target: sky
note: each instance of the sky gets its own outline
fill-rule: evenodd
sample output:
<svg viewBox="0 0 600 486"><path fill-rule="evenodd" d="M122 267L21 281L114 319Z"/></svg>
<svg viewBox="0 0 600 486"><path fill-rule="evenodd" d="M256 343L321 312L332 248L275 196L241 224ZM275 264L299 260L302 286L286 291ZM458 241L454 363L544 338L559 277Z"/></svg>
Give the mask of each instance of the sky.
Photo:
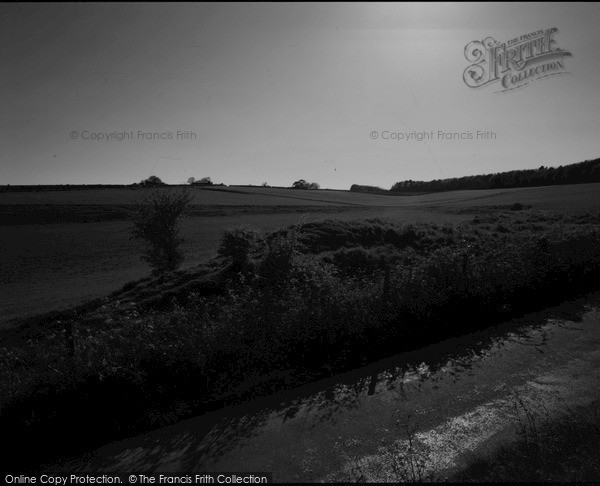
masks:
<svg viewBox="0 0 600 486"><path fill-rule="evenodd" d="M0 5L0 184L130 184L154 174L170 184L209 176L214 183L289 186L299 178L318 183L324 188L347 189L354 183L388 187L401 180L427 180L567 164L600 157L600 4L594 3L238 3L221 4L107 3L5 4ZM560 74L539 79L515 90L503 91L500 81L472 89L462 77L471 62L464 57L467 44L491 37L500 43L551 27L559 29L553 35L555 46L569 52ZM477 131L490 134L488 138L477 138ZM419 140L418 133L432 135Z"/></svg>

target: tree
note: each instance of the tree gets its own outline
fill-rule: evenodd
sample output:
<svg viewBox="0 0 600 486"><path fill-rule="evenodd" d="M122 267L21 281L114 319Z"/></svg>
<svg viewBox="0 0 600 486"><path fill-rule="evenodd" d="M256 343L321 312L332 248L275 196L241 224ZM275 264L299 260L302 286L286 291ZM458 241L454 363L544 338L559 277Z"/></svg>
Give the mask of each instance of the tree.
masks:
<svg viewBox="0 0 600 486"><path fill-rule="evenodd" d="M153 175L143 180L138 184L142 187L149 187L162 186L166 185L160 178L154 175Z"/></svg>
<svg viewBox="0 0 600 486"><path fill-rule="evenodd" d="M314 182L310 182L310 183L303 179L294 182L292 186L292 188L297 189L320 189L320 185L318 183Z"/></svg>
<svg viewBox="0 0 600 486"><path fill-rule="evenodd" d="M213 184L211 178L209 177L204 177L197 182L200 182L202 184L212 185Z"/></svg>
<svg viewBox="0 0 600 486"><path fill-rule="evenodd" d="M293 183L292 188L297 189L308 189L309 185L309 184L306 180L302 179L298 180Z"/></svg>
<svg viewBox="0 0 600 486"><path fill-rule="evenodd" d="M191 201L190 193L184 192L175 194L163 191L153 191L151 195L147 196L140 202L136 204L131 215L133 238L146 240L147 245L141 258L150 264L153 269L152 274L156 275L175 270L183 262L183 255L179 248L183 240L179 233L178 222L184 210Z"/></svg>
<svg viewBox="0 0 600 486"><path fill-rule="evenodd" d="M187 183L191 185L192 184L195 182L195 178L193 177L189 177L187 181Z"/></svg>

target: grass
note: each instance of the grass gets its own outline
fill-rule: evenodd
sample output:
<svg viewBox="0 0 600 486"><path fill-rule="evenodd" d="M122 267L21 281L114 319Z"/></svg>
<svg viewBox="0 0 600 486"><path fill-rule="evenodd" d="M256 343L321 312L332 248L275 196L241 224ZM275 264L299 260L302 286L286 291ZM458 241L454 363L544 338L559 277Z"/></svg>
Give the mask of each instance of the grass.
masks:
<svg viewBox="0 0 600 486"><path fill-rule="evenodd" d="M1 228L4 237L0 242L0 248L3 252L2 265L3 291L0 295L0 306L5 310L0 317L0 323L50 311L67 309L90 299L103 297L130 281L146 277L150 272L149 266L140 260L141 243L130 239L131 234L128 222L115 220L90 223L23 225ZM240 206L229 208L222 213L208 213L211 215L185 217L182 222L184 260L183 269L189 268L212 257L216 252L223 232L229 227L243 225L255 227L265 232L273 231L282 226L296 223L300 220L314 221L326 217L330 208L316 206L309 210L296 206L284 211L276 205L256 212ZM399 217L411 219L420 217L444 220L463 220L468 216L430 214L423 211L407 211L401 209ZM373 209L359 210L343 207L343 211L334 210L337 219L351 219L373 213Z"/></svg>
<svg viewBox="0 0 600 486"><path fill-rule="evenodd" d="M487 206L518 203L546 209L563 209L567 207L577 210L597 210L599 202L597 183L587 184L509 189L497 189L447 192L426 194L415 196L392 196L334 190L303 191L281 188L247 187L241 186L204 188L195 187L190 189L194 198L191 204L203 206L321 206L333 205L340 206L389 207L402 207L422 205L458 205L462 207L470 207L480 202ZM11 205L86 205L119 206L133 204L143 198L151 189L107 188L103 189L86 189L69 191L17 192L0 192L0 206Z"/></svg>
<svg viewBox="0 0 600 486"><path fill-rule="evenodd" d="M128 221L135 205L131 204L32 204L0 204L0 226L9 226L81 223L98 223L112 221ZM291 214L306 213L307 211L326 214L353 211L354 207L350 206L324 205L247 205L196 205L188 206L185 213L186 217L224 217L242 214Z"/></svg>
<svg viewBox="0 0 600 486"><path fill-rule="evenodd" d="M450 480L456 482L501 482L508 483L527 482L531 483L552 482L568 483L597 482L600 474L600 402L596 401L588 405L566 410L559 417L553 417L543 411L533 409L521 401L518 401L519 415L515 422L517 433L517 440L501 447L486 457L472 458L461 471L453 475Z"/></svg>
<svg viewBox="0 0 600 486"><path fill-rule="evenodd" d="M301 191L288 189L249 187L217 187L209 188L189 187L189 191L193 196L192 204L206 206L224 205L229 206L267 206L321 206L325 205L378 206L397 205L402 204L403 197L392 197L379 195L352 193L348 191L330 191L326 190L312 191ZM25 192L19 193L0 193L0 205L11 204L85 205L116 205L131 204L142 199L151 189L108 188L106 189L92 189L68 191Z"/></svg>
<svg viewBox="0 0 600 486"><path fill-rule="evenodd" d="M450 472L435 470L431 448L416 435L417 426L411 418L397 422L399 436L404 439L387 440L378 447L374 455L364 456L360 448L355 452L356 447L361 443L355 439L336 443L336 449L347 465L343 478L351 482L368 482L421 483L425 482L480 483L596 483L600 475L600 401L594 401L587 405L566 409L561 412L552 414L542 406L530 404L517 396L512 399L516 414L512 420L516 435L485 454L481 452L472 452Z"/></svg>
<svg viewBox="0 0 600 486"><path fill-rule="evenodd" d="M103 297L128 282L146 276L151 269L139 259L140 244L130 240L129 226L124 219L130 206L151 190L106 188L18 193L0 193L0 224L3 235L0 244L2 282L0 326L12 324L21 318L70 308L91 299ZM440 224L459 222L509 209L516 202L533 209L577 213L600 210L600 192L596 183L583 185L506 190L468 191L407 197L395 197L337 191L297 191L279 188L235 187L210 190L194 188L194 206L182 223L185 259L183 269L211 258L217 250L222 232L228 227L239 225L253 226L267 233L305 218L309 222L334 214L336 219L347 220L377 215L405 222L430 221ZM513 213L526 215L527 209Z"/></svg>
<svg viewBox="0 0 600 486"><path fill-rule="evenodd" d="M4 348L0 348L1 406L0 429L13 446L15 464L25 456L34 462L48 452L65 453L75 444L80 449L170 423L194 414L345 370L397 352L497 322L515 313L542 307L565 297L565 290L580 292L595 284L600 272L600 245L599 214L583 214L576 218L507 208L490 215L475 216L463 225L425 223L409 225L386 219L311 222L261 236L252 231L232 231L222 247L222 258L194 272L183 271L129 285L95 308L41 328L26 327L5 335ZM263 242L259 247L247 239Z"/></svg>
<svg viewBox="0 0 600 486"><path fill-rule="evenodd" d="M343 473L344 482L408 483L438 482L435 473L431 469L431 448L417 437L417 425L409 415L396 421L398 434L404 438L400 440L384 439L373 455L366 457L359 452L355 452L356 446L360 446L360 440L352 439L343 442L337 441L335 447L338 453L349 466Z"/></svg>

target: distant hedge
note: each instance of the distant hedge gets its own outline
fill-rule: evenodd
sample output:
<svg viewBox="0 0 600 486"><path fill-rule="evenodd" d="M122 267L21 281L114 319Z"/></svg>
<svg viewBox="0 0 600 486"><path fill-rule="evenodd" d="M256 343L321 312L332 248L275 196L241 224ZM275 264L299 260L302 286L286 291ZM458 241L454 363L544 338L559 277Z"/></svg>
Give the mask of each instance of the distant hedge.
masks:
<svg viewBox="0 0 600 486"><path fill-rule="evenodd" d="M350 189L350 191L355 192L369 193L382 194L389 194L389 191L379 187L366 185L353 184Z"/></svg>

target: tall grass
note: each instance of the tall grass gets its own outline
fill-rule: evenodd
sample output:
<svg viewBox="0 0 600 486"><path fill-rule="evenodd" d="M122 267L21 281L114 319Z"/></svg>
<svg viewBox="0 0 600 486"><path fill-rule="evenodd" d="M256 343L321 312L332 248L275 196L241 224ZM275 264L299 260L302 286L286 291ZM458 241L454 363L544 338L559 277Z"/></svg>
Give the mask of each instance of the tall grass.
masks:
<svg viewBox="0 0 600 486"><path fill-rule="evenodd" d="M566 410L557 417L551 416L547 411L534 408L520 400L516 400L518 413L515 420L517 435L516 440L499 448L489 455L471 458L464 467L449 479L455 482L472 482L537 483L546 482L569 483L596 483L600 475L600 402L596 401L588 405Z"/></svg>
<svg viewBox="0 0 600 486"><path fill-rule="evenodd" d="M567 407L559 413L551 414L543 405L533 404L515 394L512 399L515 413L507 428L514 427L516 435L492 449L465 454L452 469L436 469L435 451L415 433L419 426L409 417L402 422L396 422L405 430L398 430L398 439L385 439L373 455L365 455L359 440L353 439L337 442L335 447L338 453L347 463L339 478L352 482L368 482L421 483L425 482L476 483L544 483L548 482L567 483L597 483L600 473L600 401L595 401L587 405L574 408Z"/></svg>
<svg viewBox="0 0 600 486"><path fill-rule="evenodd" d="M396 421L397 435L403 439L382 439L374 455L366 456L360 449L360 440L354 439L336 442L335 448L339 455L345 460L347 465L340 478L346 482L352 482L363 483L367 482L384 483L412 483L437 482L436 472L432 467L432 448L417 436L418 425L412 417L408 416Z"/></svg>

